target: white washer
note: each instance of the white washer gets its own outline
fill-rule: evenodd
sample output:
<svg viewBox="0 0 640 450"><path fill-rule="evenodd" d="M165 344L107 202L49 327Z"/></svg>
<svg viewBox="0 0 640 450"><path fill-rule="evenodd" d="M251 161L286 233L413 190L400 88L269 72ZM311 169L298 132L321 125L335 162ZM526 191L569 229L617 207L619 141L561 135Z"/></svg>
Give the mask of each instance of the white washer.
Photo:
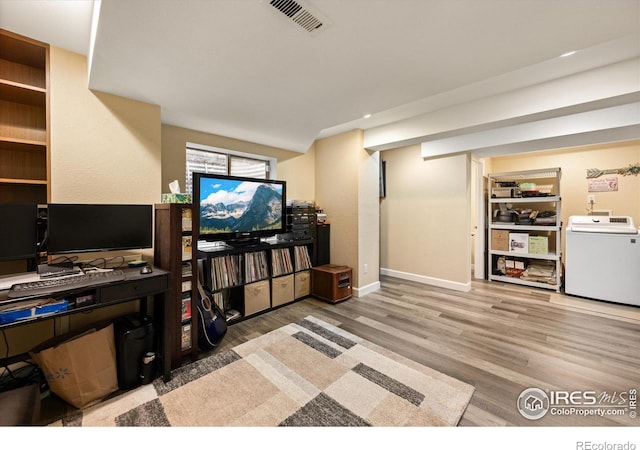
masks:
<svg viewBox="0 0 640 450"><path fill-rule="evenodd" d="M631 217L625 216L571 216L566 231L565 266L565 293L593 299L640 306L640 232L635 226Z"/></svg>

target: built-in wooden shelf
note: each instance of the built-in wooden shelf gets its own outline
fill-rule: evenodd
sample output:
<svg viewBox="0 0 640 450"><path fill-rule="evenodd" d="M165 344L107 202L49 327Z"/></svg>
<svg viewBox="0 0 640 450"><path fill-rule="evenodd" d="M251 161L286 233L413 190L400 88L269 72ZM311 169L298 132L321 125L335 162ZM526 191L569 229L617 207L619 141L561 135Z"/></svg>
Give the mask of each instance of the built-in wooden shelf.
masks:
<svg viewBox="0 0 640 450"><path fill-rule="evenodd" d="M32 202L47 203L50 197L49 114L49 45L8 31L0 29L0 202Z"/></svg>

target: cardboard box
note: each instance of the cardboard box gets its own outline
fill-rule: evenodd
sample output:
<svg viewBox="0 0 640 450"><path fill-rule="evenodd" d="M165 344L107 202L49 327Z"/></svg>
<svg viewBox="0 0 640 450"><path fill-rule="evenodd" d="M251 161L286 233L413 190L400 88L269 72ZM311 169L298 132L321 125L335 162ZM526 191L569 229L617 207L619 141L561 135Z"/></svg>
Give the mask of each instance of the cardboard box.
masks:
<svg viewBox="0 0 640 450"><path fill-rule="evenodd" d="M545 255L549 253L548 242L548 237L544 236L529 236L529 253L536 254L545 254Z"/></svg>
<svg viewBox="0 0 640 450"><path fill-rule="evenodd" d="M52 314L58 312L66 311L68 307L68 300L61 300L57 301L51 300L53 301L48 301L43 303L39 305L34 308L34 316Z"/></svg>
<svg viewBox="0 0 640 450"><path fill-rule="evenodd" d="M509 230L491 230L491 249L499 251L509 251Z"/></svg>
<svg viewBox="0 0 640 450"><path fill-rule="evenodd" d="M190 204L192 200L191 198L191 194L181 193L162 193L161 202L164 203L173 203Z"/></svg>
<svg viewBox="0 0 640 450"><path fill-rule="evenodd" d="M296 273L294 277L295 295L294 293L296 299L308 296L310 295L310 290L311 272L308 270Z"/></svg>
<svg viewBox="0 0 640 450"><path fill-rule="evenodd" d="M505 259L505 267L506 275L512 277L518 278L522 277L523 272L525 271L526 267L524 260L514 259L509 257Z"/></svg>
<svg viewBox="0 0 640 450"><path fill-rule="evenodd" d="M181 319L183 322L188 320L191 319L192 315L191 306L191 295L189 294L183 295L182 300Z"/></svg>
<svg viewBox="0 0 640 450"><path fill-rule="evenodd" d="M515 233L511 232L513 233L509 233L509 251L515 253L529 253L529 233Z"/></svg>
<svg viewBox="0 0 640 450"><path fill-rule="evenodd" d="M181 334L181 350L186 350L191 348L191 323L187 323L182 325Z"/></svg>
<svg viewBox="0 0 640 450"><path fill-rule="evenodd" d="M0 311L0 324L5 324L32 317L33 313L32 308L22 308L20 309L13 309L4 311Z"/></svg>
<svg viewBox="0 0 640 450"><path fill-rule="evenodd" d="M91 330L85 333L39 351L34 351L29 353L41 370L52 392L76 408L84 408L100 401L108 395L118 390L117 367L114 331L114 327L112 323L102 328Z"/></svg>
<svg viewBox="0 0 640 450"><path fill-rule="evenodd" d="M182 239L182 261L186 261L191 260L192 256L192 236L183 236Z"/></svg>
<svg viewBox="0 0 640 450"><path fill-rule="evenodd" d="M267 309L271 306L270 300L269 279L256 282L245 285L244 290L245 298L244 302L245 310L245 316L248 316L257 312Z"/></svg>
<svg viewBox="0 0 640 450"><path fill-rule="evenodd" d="M274 278L272 278L272 297L271 301L273 307L294 301L295 292L294 285L294 274Z"/></svg>
<svg viewBox="0 0 640 450"><path fill-rule="evenodd" d="M62 300L56 301L54 300L39 300L34 303L26 303L22 302L3 309L0 313L0 324L10 323L16 321L30 318L41 315L52 314L58 312L66 311L68 307L68 300Z"/></svg>

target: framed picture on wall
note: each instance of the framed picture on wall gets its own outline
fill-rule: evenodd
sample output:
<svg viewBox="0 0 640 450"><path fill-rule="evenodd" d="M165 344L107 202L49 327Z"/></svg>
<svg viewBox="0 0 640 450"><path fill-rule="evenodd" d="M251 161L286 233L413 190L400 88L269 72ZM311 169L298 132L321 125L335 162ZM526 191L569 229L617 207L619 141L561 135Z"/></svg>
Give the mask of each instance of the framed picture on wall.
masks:
<svg viewBox="0 0 640 450"><path fill-rule="evenodd" d="M386 195L386 161L382 160L380 160L379 182L380 184L379 190L379 194L380 198L384 198Z"/></svg>

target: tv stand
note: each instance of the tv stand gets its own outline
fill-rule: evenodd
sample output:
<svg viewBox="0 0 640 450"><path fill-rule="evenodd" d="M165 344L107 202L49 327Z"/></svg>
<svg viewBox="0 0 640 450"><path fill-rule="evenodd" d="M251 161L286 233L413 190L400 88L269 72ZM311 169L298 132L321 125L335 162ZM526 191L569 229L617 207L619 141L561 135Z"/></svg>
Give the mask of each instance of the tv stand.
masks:
<svg viewBox="0 0 640 450"><path fill-rule="evenodd" d="M312 266L313 240L267 242L261 241L254 245L246 246L239 246L223 251L199 251L195 258L203 261L202 284L211 294L211 298L221 309L230 324L306 297L310 294L310 270ZM193 310L198 305L191 305ZM193 299L198 294L192 294Z"/></svg>

